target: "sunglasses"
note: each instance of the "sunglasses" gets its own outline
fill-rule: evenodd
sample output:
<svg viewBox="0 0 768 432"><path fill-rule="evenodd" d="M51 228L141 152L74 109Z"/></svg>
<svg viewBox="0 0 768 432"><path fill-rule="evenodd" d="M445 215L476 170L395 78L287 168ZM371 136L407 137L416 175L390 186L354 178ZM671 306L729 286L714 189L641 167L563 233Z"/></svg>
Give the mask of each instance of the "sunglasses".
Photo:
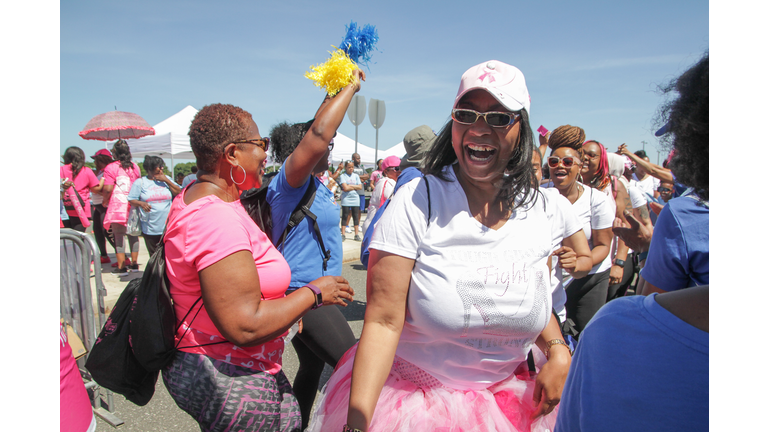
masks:
<svg viewBox="0 0 768 432"><path fill-rule="evenodd" d="M657 188L657 191L661 193L667 193L672 192L672 190L664 187L661 187Z"/></svg>
<svg viewBox="0 0 768 432"><path fill-rule="evenodd" d="M390 167L385 170L385 171L392 170L396 171L400 171L400 167L398 166L393 166L395 167Z"/></svg>
<svg viewBox="0 0 768 432"><path fill-rule="evenodd" d="M265 137L257 139L246 139L233 141L232 143L239 144L251 144L255 145L259 147L266 152L269 148L270 138L268 137Z"/></svg>
<svg viewBox="0 0 768 432"><path fill-rule="evenodd" d="M474 124L481 116L489 126L496 127L504 127L512 125L520 118L520 114L504 112L490 112L482 113L468 109L452 109L452 118L459 123L467 125Z"/></svg>
<svg viewBox="0 0 768 432"><path fill-rule="evenodd" d="M547 161L549 168L555 168L562 162L563 167L568 168L572 167L577 159L572 157L567 157L561 158L553 156L550 156Z"/></svg>

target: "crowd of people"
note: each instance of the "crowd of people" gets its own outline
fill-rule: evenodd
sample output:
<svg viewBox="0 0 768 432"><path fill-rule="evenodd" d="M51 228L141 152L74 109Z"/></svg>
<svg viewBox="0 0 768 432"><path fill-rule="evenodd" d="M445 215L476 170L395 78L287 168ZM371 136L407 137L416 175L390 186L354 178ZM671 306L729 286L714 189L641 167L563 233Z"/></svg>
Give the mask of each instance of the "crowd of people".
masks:
<svg viewBox="0 0 768 432"><path fill-rule="evenodd" d="M228 104L211 104L198 111L188 131L198 171L181 185L163 175L163 159L148 156L143 162L147 175L141 178L125 141L93 156L98 172L83 169L84 153L74 146L66 150L61 174L64 189L74 187L101 231L96 235L104 261L105 229L112 231L118 272L137 265L138 239L125 231L131 206L139 208L146 247L152 252L163 235L169 285L179 326L177 337L182 346L161 376L176 404L198 422L202 430L359 431L467 430L480 431L706 430L708 426L708 286L709 282L708 59L708 54L666 88L673 100L661 108L659 133L674 148L663 167L650 162L645 152L631 153L625 145L608 147L577 125L564 125L536 138L530 120L531 100L523 72L496 59L470 67L461 77L448 122L436 134L423 125L405 134L406 156L381 159L370 175L362 169L359 155L328 172L334 136L366 74L355 69L352 82L335 95L325 97L312 120L301 123L280 123L265 138L249 112ZM364 241L367 302L362 336L357 342L339 308L352 300L355 291L341 274L342 243L351 218L355 239ZM265 184L272 213L271 232L262 232L241 202L241 194ZM280 367L286 336L294 325L300 330L291 340L301 364L292 386ZM69 228L84 230L75 203L64 199ZM267 182L264 170L268 151L282 166ZM324 365L335 368L332 376L315 401ZM373 190L362 231L359 222L368 183ZM311 195L300 219L294 219L296 206ZM88 194L103 196L91 209ZM336 184L341 192L339 205L334 195ZM127 237L132 256L125 257Z"/></svg>

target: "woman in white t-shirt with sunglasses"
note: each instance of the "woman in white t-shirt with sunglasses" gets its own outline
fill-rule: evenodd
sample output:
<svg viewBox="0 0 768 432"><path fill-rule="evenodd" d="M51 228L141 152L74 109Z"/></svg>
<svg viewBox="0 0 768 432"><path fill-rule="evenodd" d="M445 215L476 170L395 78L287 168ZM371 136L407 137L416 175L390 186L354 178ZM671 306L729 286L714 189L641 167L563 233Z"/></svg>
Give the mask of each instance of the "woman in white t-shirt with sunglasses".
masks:
<svg viewBox="0 0 768 432"><path fill-rule="evenodd" d="M327 385L309 428L314 431L472 430L477 431L551 430L560 393L570 364L570 354L553 313L547 259L557 251L563 267L577 275L586 274L591 266L586 239L575 234L562 239L563 249L554 251L552 237L563 233L563 219L576 220L570 208L547 204L536 188L532 164L533 136L529 121L530 100L523 75L517 68L495 60L472 67L463 75L450 120L440 132L421 166L425 175L402 186L375 227L370 249L365 322L359 344L345 354ZM532 350L538 374L531 374L526 359Z"/></svg>
<svg viewBox="0 0 768 432"><path fill-rule="evenodd" d="M585 185L578 181L584 161L582 145L585 140L584 130L577 126L565 125L554 130L548 140L548 146L552 150L547 162L554 187L573 204L573 209L581 222L590 246L592 258L592 267L588 276L568 282L566 288L566 307L567 317L573 320L575 329L580 333L595 313L606 302L611 264L610 250L613 237L612 228L616 210L614 201L603 192Z"/></svg>

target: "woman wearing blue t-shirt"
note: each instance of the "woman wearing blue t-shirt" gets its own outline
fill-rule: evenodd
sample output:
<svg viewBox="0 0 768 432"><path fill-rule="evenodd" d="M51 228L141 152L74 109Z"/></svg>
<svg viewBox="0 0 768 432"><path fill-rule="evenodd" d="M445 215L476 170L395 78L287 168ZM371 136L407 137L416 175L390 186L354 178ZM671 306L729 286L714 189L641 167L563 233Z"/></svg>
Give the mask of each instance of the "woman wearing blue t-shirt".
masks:
<svg viewBox="0 0 768 432"><path fill-rule="evenodd" d="M153 254L163 233L173 197L182 189L162 172L165 166L163 159L157 156L146 155L142 166L148 175L134 182L128 196L130 205L140 207L142 236L150 256ZM137 265L134 270L138 269Z"/></svg>
<svg viewBox="0 0 768 432"><path fill-rule="evenodd" d="M269 183L266 198L272 213L272 239L291 269L291 280L287 293L292 292L323 276L341 276L343 252L340 240L336 233L340 225L339 208L332 193L316 175L325 172L329 165L328 159L334 144L329 144L342 121L353 96L360 88L360 81L365 79L364 74L357 69L354 73L355 80L333 97L326 97L312 121L292 125L285 123L278 124L270 131L272 155L275 161L282 164L282 168ZM334 368L345 352L355 344L356 339L341 311L335 307L322 307L309 312L302 317L303 329L291 341L296 351L300 365L292 386L301 411L303 429L307 425L325 363ZM310 186L310 182L314 182L315 196L308 210L316 217L317 226L308 215L284 236L284 232L293 212ZM357 193L353 193L355 207L358 202Z"/></svg>
<svg viewBox="0 0 768 432"><path fill-rule="evenodd" d="M359 196L357 191L362 190L363 186L362 182L358 174L353 172L355 168L353 161L347 161L345 167L345 172L340 175L338 182L342 190L341 198L342 212L342 220L344 223L341 228L342 241L345 241L344 227L349 225L350 216L352 217L354 225L355 241L361 241L359 234L360 206Z"/></svg>

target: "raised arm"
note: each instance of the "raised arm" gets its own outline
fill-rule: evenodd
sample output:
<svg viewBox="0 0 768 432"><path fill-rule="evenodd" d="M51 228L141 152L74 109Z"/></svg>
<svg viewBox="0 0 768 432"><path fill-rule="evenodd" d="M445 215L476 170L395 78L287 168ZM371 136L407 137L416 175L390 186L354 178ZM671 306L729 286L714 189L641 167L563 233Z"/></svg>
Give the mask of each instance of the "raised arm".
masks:
<svg viewBox="0 0 768 432"><path fill-rule="evenodd" d="M367 302L364 325L353 366L347 423L352 428L367 431L382 389L393 363L395 353L405 319L407 295L412 271L415 261L407 258L370 248L370 255L367 285Z"/></svg>
<svg viewBox="0 0 768 432"><path fill-rule="evenodd" d="M286 177L290 186L297 188L304 184L321 158L325 156L330 142L342 121L353 96L361 88L361 81L365 81L365 74L360 69L356 69L353 73L354 80L333 97L326 96L318 110L314 121L302 140L285 162Z"/></svg>
<svg viewBox="0 0 768 432"><path fill-rule="evenodd" d="M161 181L163 181L168 186L172 196L176 196L181 190L181 187L174 182L164 174L162 172L161 174L155 175L155 179Z"/></svg>
<svg viewBox="0 0 768 432"><path fill-rule="evenodd" d="M636 164L640 166L650 175L663 181L674 183L674 179L671 170L662 167L645 160L639 157L627 149L626 144L621 144L617 153L630 157Z"/></svg>

